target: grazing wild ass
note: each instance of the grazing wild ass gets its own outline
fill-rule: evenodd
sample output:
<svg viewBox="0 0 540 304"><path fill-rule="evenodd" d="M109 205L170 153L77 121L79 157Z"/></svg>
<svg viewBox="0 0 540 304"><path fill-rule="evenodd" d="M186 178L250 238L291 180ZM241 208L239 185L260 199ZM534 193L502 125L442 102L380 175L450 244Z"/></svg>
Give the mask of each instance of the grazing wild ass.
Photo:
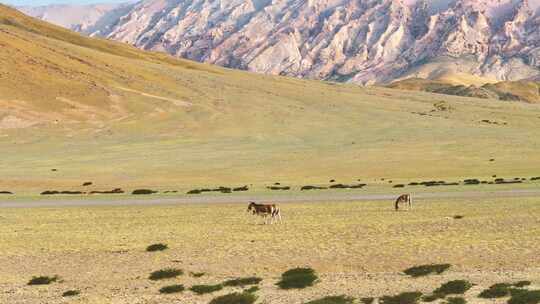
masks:
<svg viewBox="0 0 540 304"><path fill-rule="evenodd" d="M408 210L411 210L412 208L412 198L410 194L404 194L400 196L399 196L395 202L395 210L398 211L399 211L399 205L403 203L408 205Z"/></svg>
<svg viewBox="0 0 540 304"><path fill-rule="evenodd" d="M247 211L252 213L253 215L257 215L263 217L264 219L264 223L267 224L267 220L269 216L270 218L270 224L272 224L275 220L280 222L281 224L282 220L280 210L275 204L258 204L254 202L250 202Z"/></svg>

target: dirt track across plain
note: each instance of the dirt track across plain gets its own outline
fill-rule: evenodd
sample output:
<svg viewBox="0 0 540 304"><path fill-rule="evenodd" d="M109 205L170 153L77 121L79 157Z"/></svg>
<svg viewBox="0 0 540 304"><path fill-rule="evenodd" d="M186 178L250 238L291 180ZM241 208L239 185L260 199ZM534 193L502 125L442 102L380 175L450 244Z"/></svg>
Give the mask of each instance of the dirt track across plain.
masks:
<svg viewBox="0 0 540 304"><path fill-rule="evenodd" d="M127 206L131 205L138 206L192 204L237 203L244 203L252 201L264 202L269 201L279 203L322 202L329 201L339 201L343 202L352 201L380 201L391 200L395 198L397 194L330 194L319 193L315 194L304 194L279 197L259 195L227 196L206 196L167 198L135 198L131 197L124 199L119 198L111 199L82 199L72 198L33 200L8 200L0 201L0 208L21 208L44 207L62 207L85 206ZM419 193L414 195L414 200L439 199L493 198L512 197L540 197L540 189L537 190L472 191L454 192L433 192Z"/></svg>

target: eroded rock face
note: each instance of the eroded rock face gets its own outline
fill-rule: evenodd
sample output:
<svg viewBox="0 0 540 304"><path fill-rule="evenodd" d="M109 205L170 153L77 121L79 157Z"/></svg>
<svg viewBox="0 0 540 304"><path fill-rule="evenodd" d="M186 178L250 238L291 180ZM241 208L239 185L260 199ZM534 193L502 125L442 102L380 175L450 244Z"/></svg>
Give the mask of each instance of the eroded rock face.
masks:
<svg viewBox="0 0 540 304"><path fill-rule="evenodd" d="M81 29L86 34L97 35L128 43L147 50L163 51L184 58L263 73L288 75L299 77L366 83L383 83L415 73L429 78L445 72L463 72L500 80L513 80L538 77L540 65L540 0L437 0L433 1L411 0L225 0L218 1L199 0L146 0L124 7L120 14L118 10Z"/></svg>

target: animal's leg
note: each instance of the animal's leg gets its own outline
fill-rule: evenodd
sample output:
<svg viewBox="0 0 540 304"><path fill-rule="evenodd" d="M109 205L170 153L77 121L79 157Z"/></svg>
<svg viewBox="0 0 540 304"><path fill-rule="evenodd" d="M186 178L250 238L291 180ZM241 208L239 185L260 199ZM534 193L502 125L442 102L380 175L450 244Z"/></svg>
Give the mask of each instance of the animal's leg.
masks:
<svg viewBox="0 0 540 304"><path fill-rule="evenodd" d="M409 209L412 210L412 197L409 197Z"/></svg>

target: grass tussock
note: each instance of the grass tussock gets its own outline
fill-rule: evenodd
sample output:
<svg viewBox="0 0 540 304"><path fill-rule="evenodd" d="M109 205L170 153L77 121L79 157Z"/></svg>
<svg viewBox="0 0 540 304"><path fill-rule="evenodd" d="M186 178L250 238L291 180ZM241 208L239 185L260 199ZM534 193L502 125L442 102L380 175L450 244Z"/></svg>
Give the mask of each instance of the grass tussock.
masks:
<svg viewBox="0 0 540 304"><path fill-rule="evenodd" d="M149 277L150 280L160 280L165 279L174 278L183 274L183 271L179 269L171 268L165 268L167 269L163 269L156 271L152 272Z"/></svg>
<svg viewBox="0 0 540 304"><path fill-rule="evenodd" d="M311 301L306 303L307 304L353 304L354 300L354 298L342 295L340 296L329 296L316 300Z"/></svg>
<svg viewBox="0 0 540 304"><path fill-rule="evenodd" d="M464 280L452 280L454 281L450 281L443 284L433 292L433 294L438 295L442 298L448 295L461 294L463 294L469 290L473 285L473 284L468 281Z"/></svg>
<svg viewBox="0 0 540 304"><path fill-rule="evenodd" d="M422 292L406 292L393 296L385 296L381 297L379 303L382 304L414 304L418 303L418 302L422 296Z"/></svg>
<svg viewBox="0 0 540 304"><path fill-rule="evenodd" d="M148 246L146 249L147 252L150 252L163 251L169 248L167 244L160 243L156 243L158 244L153 244Z"/></svg>
<svg viewBox="0 0 540 304"><path fill-rule="evenodd" d="M248 289L244 290L244 292L250 293L254 293L260 290L261 289L257 286L253 286Z"/></svg>
<svg viewBox="0 0 540 304"><path fill-rule="evenodd" d="M301 289L312 286L314 285L318 278L314 270L310 268L295 268L287 271L283 273L280 281L276 285L283 289Z"/></svg>
<svg viewBox="0 0 540 304"><path fill-rule="evenodd" d="M509 296L513 293L519 293L519 289L530 285L532 283L529 281L521 281L514 283L498 283L491 286L487 289L483 290L477 297L488 299L500 298Z"/></svg>
<svg viewBox="0 0 540 304"><path fill-rule="evenodd" d="M50 277L48 276L37 276L39 277L34 277L26 284L29 285L47 285L57 281L60 278L57 276Z"/></svg>
<svg viewBox="0 0 540 304"><path fill-rule="evenodd" d="M371 297L364 297L360 299L360 302L363 304L373 304L375 300L375 298Z"/></svg>
<svg viewBox="0 0 540 304"><path fill-rule="evenodd" d="M71 297L76 296L80 294L80 291L76 290L67 290L69 291L65 291L62 295L62 297Z"/></svg>
<svg viewBox="0 0 540 304"><path fill-rule="evenodd" d="M186 288L182 285L171 285L163 287L159 290L160 293L165 294L169 294L183 292L185 289Z"/></svg>
<svg viewBox="0 0 540 304"><path fill-rule="evenodd" d="M464 298L460 297L451 297L445 300L447 301L443 303L445 304L466 304L467 302Z"/></svg>
<svg viewBox="0 0 540 304"><path fill-rule="evenodd" d="M211 300L209 304L254 304L257 299L257 298L254 294L250 293L232 293L230 294L229 294L217 297L212 300Z"/></svg>
<svg viewBox="0 0 540 304"><path fill-rule="evenodd" d="M217 284L213 285L195 285L190 288L191 291L199 295L210 293L212 293L223 289L223 285L221 284Z"/></svg>
<svg viewBox="0 0 540 304"><path fill-rule="evenodd" d="M262 280L262 278L256 277L246 277L244 278L240 278L228 280L223 283L224 286L233 286L231 287L242 286L255 285L259 284Z"/></svg>
<svg viewBox="0 0 540 304"><path fill-rule="evenodd" d="M520 292L516 292L516 293L511 295L513 296L509 299L508 304L536 304L540 303L540 290L535 290L531 291L527 290L522 290Z"/></svg>
<svg viewBox="0 0 540 304"><path fill-rule="evenodd" d="M204 272L190 272L190 276L191 276L195 278L199 278L207 274Z"/></svg>
<svg viewBox="0 0 540 304"><path fill-rule="evenodd" d="M428 265L424 265L416 266L409 268L404 271L405 274L410 276L413 277L420 277L429 275L434 274L441 274L450 268L452 266L449 264L430 264Z"/></svg>

